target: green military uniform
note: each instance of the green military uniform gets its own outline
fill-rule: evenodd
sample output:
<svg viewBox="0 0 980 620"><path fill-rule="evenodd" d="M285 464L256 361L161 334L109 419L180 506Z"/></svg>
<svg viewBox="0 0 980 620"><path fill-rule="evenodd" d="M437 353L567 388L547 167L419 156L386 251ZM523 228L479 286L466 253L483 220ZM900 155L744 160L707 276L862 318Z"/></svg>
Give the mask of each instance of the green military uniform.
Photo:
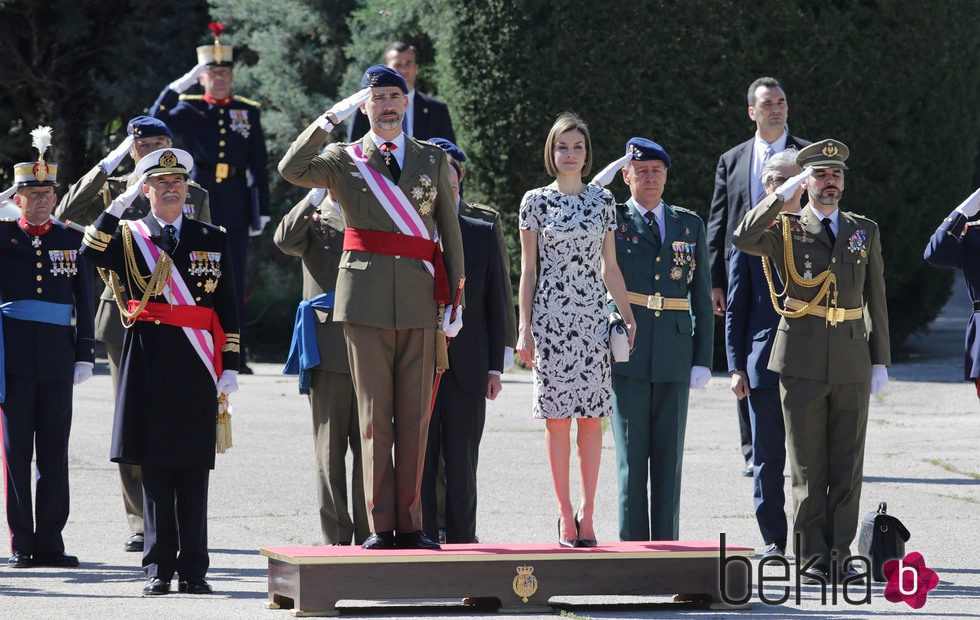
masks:
<svg viewBox="0 0 980 620"><path fill-rule="evenodd" d="M501 223L499 212L487 206L480 204L471 204L460 201L459 214L493 224L497 235L497 239L500 252L502 273L504 278L505 296L507 304L505 315L505 346L512 348L516 348L517 336L517 323L516 310L513 301L513 291L510 276L510 259Z"/></svg>
<svg viewBox="0 0 980 620"><path fill-rule="evenodd" d="M864 450L873 364L890 365L890 350L880 234L876 223L862 216L840 210L835 244L821 224L822 215L809 204L797 214L785 214L776 220L784 201L775 193L748 212L734 234L735 247L750 254L772 257L783 282L787 282L785 307L798 316L782 318L778 326L768 368L780 374L780 387L790 459L795 511L794 531L802 536L802 548L795 552L805 559L818 558L819 565L829 566L834 551L841 562L850 554L849 547L856 533L862 477ZM828 296L817 296L814 285L830 275L836 279L836 309L828 319L826 306L833 305L833 288ZM826 140L802 150L797 162L806 167L811 150L824 148ZM844 167L842 157L839 164L815 167Z"/></svg>
<svg viewBox="0 0 980 620"><path fill-rule="evenodd" d="M56 209L55 217L62 221L69 220L78 224L88 226L103 212L112 200L120 195L132 184L139 180L132 175L124 177L109 177L98 164L77 182L70 187ZM111 288L107 285L100 296L95 317L95 338L105 344L113 383L115 390L122 348L124 330ZM139 465L120 463L119 467L125 509L129 526L133 534L143 533L143 495ZM190 180L184 213L187 217L210 223L208 192ZM141 193L126 210L121 219L137 220L146 216L150 212L149 199Z"/></svg>
<svg viewBox="0 0 980 620"><path fill-rule="evenodd" d="M434 278L418 259L350 249L342 254L334 301L334 320L344 322L353 379L357 396L363 451L365 490L371 532L415 532L423 529L419 496L435 363L435 348L438 308L434 298ZM278 166L283 178L299 186L328 188L341 206L348 228L397 234L398 230L341 144L330 144L321 156L319 151L330 135L314 123L298 136ZM447 157L439 147L406 137L404 159L398 184L418 212L430 236L437 227L451 290L464 274L463 252ZM369 166L391 180L391 173L369 133L359 143Z"/></svg>
<svg viewBox="0 0 980 620"><path fill-rule="evenodd" d="M703 220L690 210L664 204L665 237L660 245L632 199L617 207L616 255L627 288L630 293L651 296L649 305L631 304L636 326L636 340L628 362L613 364L612 374L614 413L612 424L617 447L620 539L625 540L674 540L678 539L681 471L691 371L692 366L711 367L713 336L710 282ZM654 309L659 303L655 296L688 302L689 309ZM649 502L647 490L648 472L650 484Z"/></svg>
<svg viewBox="0 0 980 620"><path fill-rule="evenodd" d="M363 486L361 445L354 388L351 378L342 324L332 321L332 309L315 309L317 341L321 362L311 370L310 403L312 411L321 527L325 544L350 544L352 537L356 545L362 543L369 535ZM307 300L334 290L338 273L345 228L342 216L326 202L314 207L308 196L298 203L280 222L274 236L275 243L283 253L301 257L303 266L303 297ZM351 481L353 521L348 510L346 474L346 457L348 444L354 457Z"/></svg>

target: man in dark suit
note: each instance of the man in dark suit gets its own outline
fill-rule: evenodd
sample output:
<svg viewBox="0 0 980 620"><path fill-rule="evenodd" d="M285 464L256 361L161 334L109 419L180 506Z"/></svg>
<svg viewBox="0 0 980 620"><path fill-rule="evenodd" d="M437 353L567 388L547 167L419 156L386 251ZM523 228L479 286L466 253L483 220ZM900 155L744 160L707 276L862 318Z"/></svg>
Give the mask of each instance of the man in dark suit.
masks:
<svg viewBox="0 0 980 620"><path fill-rule="evenodd" d="M725 299L733 231L749 209L760 201L765 193L760 180L762 168L769 157L790 147L799 149L811 142L787 134L788 102L785 92L778 81L771 77L759 77L748 88L748 116L756 124L756 132L753 137L724 153L720 158L716 170L715 185L707 223L708 254L712 285L712 307L715 315L724 316L726 303ZM748 404L741 399L738 410L742 452L746 465L742 475L752 476L752 440Z"/></svg>
<svg viewBox="0 0 980 620"><path fill-rule="evenodd" d="M779 393L778 374L767 368L779 317L773 307L763 267L762 258L746 254L736 249L732 251L726 317L726 343L729 371L732 375L732 390L738 399L748 401L751 419L755 514L766 548L764 556L785 556L787 537L787 524L784 507L785 429ZM797 149L788 149L769 158L763 169L762 180L767 196L789 178L801 172L796 162ZM800 211L801 188L784 204L783 211L795 213Z"/></svg>
<svg viewBox="0 0 980 620"><path fill-rule="evenodd" d="M445 526L447 543L476 543L477 473L479 447L484 425L487 399L494 400L501 389L500 375L503 369L505 341L505 297L497 237L493 224L459 214L464 257L468 301L466 326L449 344L449 369L443 373L429 427L422 486L423 530L435 541L439 531L437 488L440 453L445 461ZM460 149L446 139L436 138L432 141L448 153L452 170L450 174L456 200L462 212L459 190L460 164L465 158Z"/></svg>
<svg viewBox="0 0 980 620"><path fill-rule="evenodd" d="M127 126L128 138L88 173L70 187L56 210L56 217L62 221L69 220L82 225L89 225L108 207L112 200L138 181L134 172L126 176L113 177L109 176L128 153L136 165L145 154L171 146L173 136L166 124L152 117L139 116L130 120ZM116 390L125 329L121 326L120 315L111 287L107 285L99 299L95 320L95 335L97 340L105 343L114 390ZM125 510L131 534L124 544L125 551L142 552L144 547L142 478L139 465L119 463L120 478ZM182 210L185 217L210 223L209 193L194 182L189 180L187 198ZM123 214L122 219L141 219L149 213L150 205L146 196L138 195L131 206Z"/></svg>
<svg viewBox="0 0 980 620"><path fill-rule="evenodd" d="M43 160L50 139L50 127L32 131L40 156L38 161L14 164L15 202L22 212L21 218L0 221L0 398L2 405L3 464L7 522L10 532L11 554L6 565L12 569L37 566L78 567L78 557L66 554L62 531L69 517L68 446L72 415L72 386L91 377L94 359L92 269L76 257L82 235L49 217L58 199L55 192L57 164ZM32 510L31 465L36 445L36 502Z"/></svg>
<svg viewBox="0 0 980 620"><path fill-rule="evenodd" d="M168 594L175 571L179 578L179 591L191 594L211 594L213 588L204 580L209 564L207 544L207 504L209 472L215 465L217 397L238 390L239 341L233 273L228 236L222 229L182 216L193 160L188 152L169 148L148 153L135 168L138 181L112 203L86 232L81 253L99 267L111 271L110 280L123 317L131 324L124 337L110 456L112 461L141 465L144 495L144 551L142 563L148 580L142 591L147 595ZM150 199L150 214L139 220L119 220L140 191Z"/></svg>
<svg viewBox="0 0 980 620"><path fill-rule="evenodd" d="M403 130L406 135L421 140L427 140L434 137L443 137L452 142L456 140L449 111L445 103L415 89L415 84L419 69L416 57L416 48L401 41L392 42L386 49L383 56L385 65L399 73L405 81L408 87L409 107L403 119ZM350 142L356 141L366 134L370 128L367 116L359 110L350 122L348 137Z"/></svg>

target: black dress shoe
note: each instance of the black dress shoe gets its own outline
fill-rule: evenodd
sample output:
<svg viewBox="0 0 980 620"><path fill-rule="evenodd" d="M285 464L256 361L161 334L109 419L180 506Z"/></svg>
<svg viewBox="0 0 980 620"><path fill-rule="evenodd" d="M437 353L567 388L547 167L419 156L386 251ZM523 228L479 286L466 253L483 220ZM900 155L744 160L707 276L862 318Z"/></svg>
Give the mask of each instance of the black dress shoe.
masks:
<svg viewBox="0 0 980 620"><path fill-rule="evenodd" d="M9 557L7 562L8 568L28 568L33 566L32 557L28 554L21 553L14 551Z"/></svg>
<svg viewBox="0 0 980 620"><path fill-rule="evenodd" d="M772 557L785 558L785 550L784 546L779 545L779 543L773 542L768 545L764 551L762 555L763 559Z"/></svg>
<svg viewBox="0 0 980 620"><path fill-rule="evenodd" d="M825 584L829 583L829 566L822 564L816 564L809 569L801 573L801 581L803 584L814 585Z"/></svg>
<svg viewBox="0 0 980 620"><path fill-rule="evenodd" d="M202 578L191 578L184 581L179 581L178 587L178 591L182 593L193 594L213 594L213 588Z"/></svg>
<svg viewBox="0 0 980 620"><path fill-rule="evenodd" d="M244 375L253 375L254 373L253 369L246 364L247 363L242 363L239 370L239 374Z"/></svg>
<svg viewBox="0 0 980 620"><path fill-rule="evenodd" d="M151 578L146 583L143 589L143 595L164 595L170 593L170 581L165 581L159 578Z"/></svg>
<svg viewBox="0 0 980 620"><path fill-rule="evenodd" d="M421 549L438 550L442 548L438 543L430 539L422 530L418 531L405 533L396 533L395 538L396 547L402 549Z"/></svg>
<svg viewBox="0 0 980 620"><path fill-rule="evenodd" d="M144 535L141 533L131 535L125 542L124 547L125 551L130 552L142 552L144 549Z"/></svg>
<svg viewBox="0 0 980 620"><path fill-rule="evenodd" d="M395 537L394 532L385 532L373 533L360 545L365 549L378 550L395 549Z"/></svg>
<svg viewBox="0 0 980 620"><path fill-rule="evenodd" d="M39 554L33 556L32 561L34 566L66 568L79 567L79 561L76 556L64 554Z"/></svg>

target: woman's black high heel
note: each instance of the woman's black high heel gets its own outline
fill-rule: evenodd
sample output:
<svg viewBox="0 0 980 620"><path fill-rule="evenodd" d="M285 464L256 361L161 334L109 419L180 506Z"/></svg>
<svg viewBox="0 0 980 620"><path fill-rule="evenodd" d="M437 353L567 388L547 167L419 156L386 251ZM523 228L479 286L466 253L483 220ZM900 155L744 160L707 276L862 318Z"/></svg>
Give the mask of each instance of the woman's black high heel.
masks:
<svg viewBox="0 0 980 620"><path fill-rule="evenodd" d="M558 535L560 545L566 547L573 548L577 546L577 540L570 540L562 538L561 529L561 517L558 520Z"/></svg>
<svg viewBox="0 0 980 620"><path fill-rule="evenodd" d="M578 538L576 541L578 547L593 548L597 546L597 539L586 539ZM577 535L578 534L579 524L579 520L577 514L574 517L576 528Z"/></svg>

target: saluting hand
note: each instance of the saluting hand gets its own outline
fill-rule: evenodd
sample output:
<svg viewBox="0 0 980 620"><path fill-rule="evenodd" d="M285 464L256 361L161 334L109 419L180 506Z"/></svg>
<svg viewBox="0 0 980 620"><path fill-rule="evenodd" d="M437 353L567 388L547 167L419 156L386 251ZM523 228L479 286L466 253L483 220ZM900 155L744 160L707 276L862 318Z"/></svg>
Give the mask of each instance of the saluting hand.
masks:
<svg viewBox="0 0 980 620"><path fill-rule="evenodd" d="M133 141L133 135L128 135L125 139L103 159L98 163L107 176L111 174L119 165L128 153Z"/></svg>
<svg viewBox="0 0 980 620"><path fill-rule="evenodd" d="M199 75L204 72L207 66L207 63L199 63L193 67L190 71L168 85L168 88L178 93L183 93L195 83L196 83Z"/></svg>
<svg viewBox="0 0 980 620"><path fill-rule="evenodd" d="M965 200L955 209L957 211L969 218L980 212L980 188L978 188Z"/></svg>
<svg viewBox="0 0 980 620"><path fill-rule="evenodd" d="M142 192L142 187L147 179L147 175L143 174L134 184L130 186L119 196L113 200L107 208L106 212L119 218L124 212L133 202L138 195Z"/></svg>
<svg viewBox="0 0 980 620"><path fill-rule="evenodd" d="M371 88L367 87L335 104L326 112L316 120L317 125L322 129L329 132L338 124L353 114L363 102L369 98L371 93Z"/></svg>
<svg viewBox="0 0 980 620"><path fill-rule="evenodd" d="M808 178L813 172L813 167L807 167L800 173L790 178L786 181L778 188L775 191L785 202L791 199L804 180Z"/></svg>

